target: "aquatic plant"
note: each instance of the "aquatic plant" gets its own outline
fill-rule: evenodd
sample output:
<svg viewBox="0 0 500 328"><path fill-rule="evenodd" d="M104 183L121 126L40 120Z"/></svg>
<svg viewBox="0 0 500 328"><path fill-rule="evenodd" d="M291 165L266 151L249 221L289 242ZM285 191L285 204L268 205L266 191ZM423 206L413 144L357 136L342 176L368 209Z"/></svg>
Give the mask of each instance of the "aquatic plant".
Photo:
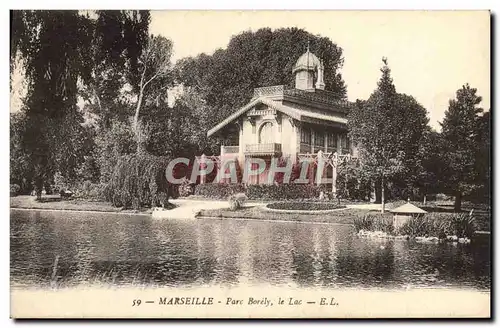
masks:
<svg viewBox="0 0 500 328"><path fill-rule="evenodd" d="M470 214L463 213L448 215L440 215L436 213L428 213L430 214L420 215L411 218L399 228L397 233L401 235L408 235L411 237L437 237L444 240L448 235L453 235L460 238L465 237L471 238L475 230L475 218Z"/></svg>
<svg viewBox="0 0 500 328"><path fill-rule="evenodd" d="M466 237L470 238L473 234L475 230L476 226L476 222L475 217L471 214L464 213L460 213L450 216L449 221L449 229L452 234L460 238Z"/></svg>
<svg viewBox="0 0 500 328"><path fill-rule="evenodd" d="M423 215L418 215L413 217L412 217L401 226L398 230L398 235L406 235L412 237L426 237L430 236L431 232L433 229L433 222Z"/></svg>
<svg viewBox="0 0 500 328"><path fill-rule="evenodd" d="M373 214L369 213L371 214L366 214L360 217L354 217L353 224L357 232L361 230L368 231L380 231L385 232L389 234L393 233L394 228L393 227L392 218L386 215L378 214Z"/></svg>
<svg viewBox="0 0 500 328"><path fill-rule="evenodd" d="M356 231L357 232L362 231L360 230L368 231L372 231L373 223L373 218L368 215L363 215L365 216L359 216L354 218L353 220L353 224Z"/></svg>
<svg viewBox="0 0 500 328"><path fill-rule="evenodd" d="M228 198L230 210L237 210L242 208L247 200L247 196L243 193L238 193L233 195L232 195Z"/></svg>

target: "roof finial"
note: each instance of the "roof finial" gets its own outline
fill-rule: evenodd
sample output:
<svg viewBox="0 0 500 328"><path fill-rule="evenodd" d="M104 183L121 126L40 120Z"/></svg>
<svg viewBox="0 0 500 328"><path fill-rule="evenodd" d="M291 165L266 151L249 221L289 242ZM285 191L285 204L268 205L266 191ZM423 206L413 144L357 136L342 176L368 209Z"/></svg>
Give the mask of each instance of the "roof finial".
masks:
<svg viewBox="0 0 500 328"><path fill-rule="evenodd" d="M308 36L307 47L307 52L310 52L310 41Z"/></svg>

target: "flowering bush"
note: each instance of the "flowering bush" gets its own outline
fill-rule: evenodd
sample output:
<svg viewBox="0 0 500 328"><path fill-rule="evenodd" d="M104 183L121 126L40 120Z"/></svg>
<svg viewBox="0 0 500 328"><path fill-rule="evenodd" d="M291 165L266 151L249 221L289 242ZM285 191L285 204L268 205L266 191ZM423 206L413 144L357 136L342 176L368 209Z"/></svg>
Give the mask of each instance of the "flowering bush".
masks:
<svg viewBox="0 0 500 328"><path fill-rule="evenodd" d="M245 193L245 186L242 184L233 184L211 183L206 184L200 184L195 187L195 195L203 196L205 197L217 199L226 199L230 196L234 194L241 193Z"/></svg>
<svg viewBox="0 0 500 328"><path fill-rule="evenodd" d="M228 198L230 209L231 210L237 210L242 208L247 200L247 196L243 193L240 193L232 195Z"/></svg>
<svg viewBox="0 0 500 328"><path fill-rule="evenodd" d="M14 196L18 195L19 192L21 188L20 187L18 184L10 184L10 196Z"/></svg>

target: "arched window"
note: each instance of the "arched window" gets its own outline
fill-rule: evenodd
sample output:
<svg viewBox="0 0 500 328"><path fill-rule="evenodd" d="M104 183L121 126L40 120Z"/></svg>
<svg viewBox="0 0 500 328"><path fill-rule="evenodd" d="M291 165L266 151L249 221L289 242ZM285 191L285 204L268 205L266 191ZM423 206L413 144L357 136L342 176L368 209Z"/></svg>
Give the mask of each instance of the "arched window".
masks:
<svg viewBox="0 0 500 328"><path fill-rule="evenodd" d="M272 143L274 142L273 129L273 124L270 122L266 122L260 127L259 136L259 143L262 144Z"/></svg>

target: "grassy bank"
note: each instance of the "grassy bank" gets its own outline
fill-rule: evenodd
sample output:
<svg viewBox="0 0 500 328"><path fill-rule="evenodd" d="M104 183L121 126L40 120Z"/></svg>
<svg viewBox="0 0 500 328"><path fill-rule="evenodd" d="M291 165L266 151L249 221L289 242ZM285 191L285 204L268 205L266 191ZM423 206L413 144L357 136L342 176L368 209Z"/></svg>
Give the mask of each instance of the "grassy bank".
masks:
<svg viewBox="0 0 500 328"><path fill-rule="evenodd" d="M76 199L70 200L65 200L47 199L47 201L36 201L35 196L18 196L14 197L10 197L10 208L29 209L54 210L83 211L108 212L125 213L151 213L151 209L144 208L139 211L131 210L124 210L113 206L109 203L105 202Z"/></svg>
<svg viewBox="0 0 500 328"><path fill-rule="evenodd" d="M362 218L367 214L379 215L384 217L392 222L392 215L389 211L382 215L377 211L371 211L364 209L347 208L327 213L315 213L311 214L297 213L284 213L273 211L268 211L260 206L253 206L249 204L240 210L231 211L229 208L219 209L202 210L198 213L197 217L201 219L208 218L222 218L226 219L235 218L241 219L266 220L309 222L349 224L353 224L355 220ZM491 214L489 208L468 205L463 213L469 213L471 209L474 209L475 225L476 230L490 231L491 221ZM445 220L449 217L456 216L452 209L445 206L429 205L425 208L429 213L429 216Z"/></svg>
<svg viewBox="0 0 500 328"><path fill-rule="evenodd" d="M228 208L224 209L202 210L198 213L197 217L201 219L212 218L223 218L227 219L234 218L240 219L263 220L288 221L325 223L348 224L352 224L353 218L367 212L363 210L351 209L343 209L333 213L311 214L302 214L283 213L267 211L260 206L247 206L247 207L234 211L229 210Z"/></svg>

